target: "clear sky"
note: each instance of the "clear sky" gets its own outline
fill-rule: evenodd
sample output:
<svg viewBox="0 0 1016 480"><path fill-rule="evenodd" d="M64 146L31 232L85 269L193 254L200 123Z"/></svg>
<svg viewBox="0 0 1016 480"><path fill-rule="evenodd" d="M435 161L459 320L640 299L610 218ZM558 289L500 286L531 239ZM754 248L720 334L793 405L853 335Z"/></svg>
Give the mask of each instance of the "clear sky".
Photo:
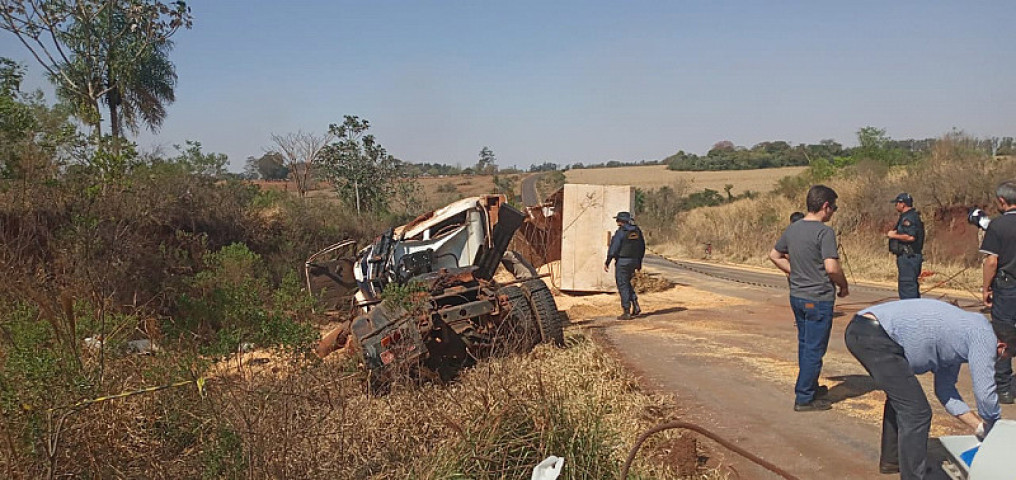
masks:
<svg viewBox="0 0 1016 480"><path fill-rule="evenodd" d="M427 1L191 0L195 27L178 33L172 57L179 76L177 98L159 135L143 134L138 140L143 149L198 139L208 151L228 153L234 170L240 170L248 155L258 156L271 145L270 134L302 130L322 133L348 113L371 120L373 132L390 153L406 161L472 165L484 145L492 147L501 166L523 166L548 161L561 164L660 159L681 150L703 154L718 140L748 146L768 139L810 144L829 137L853 146L857 129L867 125L885 128L893 138L934 138L956 127L976 136L1016 136L1016 3L1012 1L585 1ZM40 69L10 33L0 31L0 52L29 66L29 88L44 85Z"/></svg>

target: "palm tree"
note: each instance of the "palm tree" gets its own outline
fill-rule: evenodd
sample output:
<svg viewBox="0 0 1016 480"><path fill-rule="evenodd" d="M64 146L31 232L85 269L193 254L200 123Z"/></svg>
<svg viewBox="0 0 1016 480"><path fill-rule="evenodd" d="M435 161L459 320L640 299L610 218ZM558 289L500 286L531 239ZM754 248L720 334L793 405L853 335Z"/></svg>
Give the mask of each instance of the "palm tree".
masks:
<svg viewBox="0 0 1016 480"><path fill-rule="evenodd" d="M53 82L58 85L57 94L74 106L78 117L101 132L100 102L108 108L112 136L115 142L122 138L124 128L136 135L143 125L153 132L157 131L166 117L166 106L176 100L174 92L177 80L174 64L168 59L174 43L167 39L145 44L141 35L122 25L130 21L120 9L110 9L103 22L75 26L82 31L100 29L110 34L90 34L105 39L101 47L108 59L103 73L99 74L88 57L80 56L72 58L58 69L77 85L88 85L90 90L104 93L94 100L73 90L64 82ZM67 38L82 38L84 34L72 28Z"/></svg>
<svg viewBox="0 0 1016 480"><path fill-rule="evenodd" d="M169 41L165 41L151 49L148 53L118 71L110 70L107 74L107 85L111 88L103 100L109 110L113 137L120 138L124 127L135 135L139 132L141 125L156 133L167 116L166 106L174 102L177 77L174 64L167 58L173 44Z"/></svg>

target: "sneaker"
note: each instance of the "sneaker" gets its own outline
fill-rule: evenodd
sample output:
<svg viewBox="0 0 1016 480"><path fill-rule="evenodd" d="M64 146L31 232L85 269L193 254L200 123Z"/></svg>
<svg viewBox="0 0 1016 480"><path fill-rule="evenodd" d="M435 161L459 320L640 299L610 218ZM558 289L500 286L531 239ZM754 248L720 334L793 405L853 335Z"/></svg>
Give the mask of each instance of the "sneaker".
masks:
<svg viewBox="0 0 1016 480"><path fill-rule="evenodd" d="M619 320L628 320L632 318L632 316L628 313L626 312L616 317Z"/></svg>
<svg viewBox="0 0 1016 480"><path fill-rule="evenodd" d="M1001 404L1014 404L1014 394L1010 391L1005 392L998 392L998 402Z"/></svg>
<svg viewBox="0 0 1016 480"><path fill-rule="evenodd" d="M823 400L814 400L810 402L805 404L799 404L795 403L794 408L794 412L802 412L819 411L830 410L832 407L831 403Z"/></svg>
<svg viewBox="0 0 1016 480"><path fill-rule="evenodd" d="M900 472L899 464L879 464L879 472L882 474L896 474Z"/></svg>
<svg viewBox="0 0 1016 480"><path fill-rule="evenodd" d="M816 398L825 397L828 393L828 387L824 385L821 385L815 388L814 398Z"/></svg>

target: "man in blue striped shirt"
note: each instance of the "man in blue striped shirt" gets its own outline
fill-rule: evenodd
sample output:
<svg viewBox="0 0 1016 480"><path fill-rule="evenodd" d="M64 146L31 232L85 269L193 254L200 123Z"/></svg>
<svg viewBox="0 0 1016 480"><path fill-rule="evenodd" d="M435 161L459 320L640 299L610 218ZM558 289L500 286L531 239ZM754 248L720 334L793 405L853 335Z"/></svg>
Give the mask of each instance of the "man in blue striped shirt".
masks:
<svg viewBox="0 0 1016 480"><path fill-rule="evenodd" d="M885 391L887 398L884 409L880 464L880 473L901 473L901 479L923 479L927 471L927 443L932 414L929 402L915 375L933 372L935 394L948 412L982 435L1001 417L994 379L996 359L1011 358L1016 350L1016 327L1004 323L990 322L981 314L965 311L948 303L930 299L908 299L879 304L858 312L846 328L845 339L847 347L870 374L878 389ZM979 418L963 400L955 386L961 366L968 362Z"/></svg>

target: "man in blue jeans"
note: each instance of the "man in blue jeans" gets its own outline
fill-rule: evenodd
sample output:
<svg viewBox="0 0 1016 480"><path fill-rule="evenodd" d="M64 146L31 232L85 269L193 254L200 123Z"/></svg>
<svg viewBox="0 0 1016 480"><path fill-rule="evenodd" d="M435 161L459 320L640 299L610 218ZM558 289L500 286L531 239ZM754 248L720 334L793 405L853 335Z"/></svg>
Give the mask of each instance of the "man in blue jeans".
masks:
<svg viewBox="0 0 1016 480"><path fill-rule="evenodd" d="M827 349L831 329L835 296L846 297L849 292L848 284L839 263L835 232L826 224L837 209L836 200L838 196L832 189L823 185L815 185L810 188L806 199L807 213L803 219L793 223L786 229L769 254L770 260L789 276L790 290L790 302L795 318L798 334L798 353L799 371L795 387L795 412L829 410L832 404L820 398L828 390L819 384L823 357Z"/></svg>

